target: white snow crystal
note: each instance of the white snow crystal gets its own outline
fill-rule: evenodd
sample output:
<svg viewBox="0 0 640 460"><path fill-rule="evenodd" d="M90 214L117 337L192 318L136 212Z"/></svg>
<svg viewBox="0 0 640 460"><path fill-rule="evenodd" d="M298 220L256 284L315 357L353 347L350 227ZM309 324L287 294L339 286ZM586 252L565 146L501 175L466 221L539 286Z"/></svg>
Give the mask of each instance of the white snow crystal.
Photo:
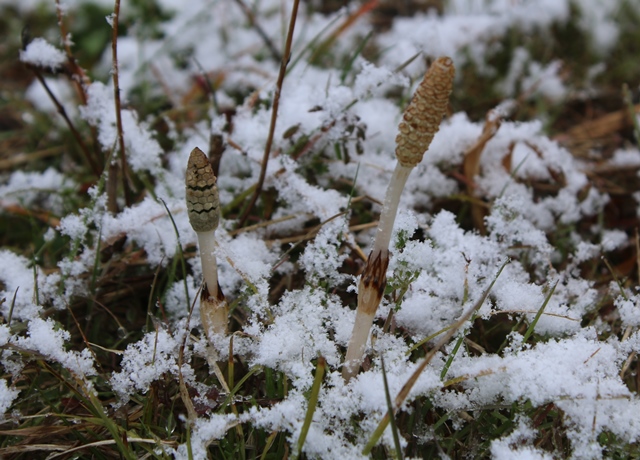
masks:
<svg viewBox="0 0 640 460"><path fill-rule="evenodd" d="M6 379L0 379L0 421L3 421L5 417L5 414L11 406L13 402L18 396L20 392L16 389L8 387Z"/></svg>
<svg viewBox="0 0 640 460"><path fill-rule="evenodd" d="M20 60L25 63L40 67L46 67L53 71L58 69L67 61L66 54L52 45L42 38L36 38L27 45L26 49L20 52Z"/></svg>
<svg viewBox="0 0 640 460"><path fill-rule="evenodd" d="M516 428L508 435L502 438L492 441L490 449L493 460L510 460L514 459L525 460L552 460L553 456L531 445L535 439L536 435L535 431L530 427L525 419L521 418Z"/></svg>
<svg viewBox="0 0 640 460"><path fill-rule="evenodd" d="M65 348L65 343L70 337L69 332L63 329L59 329L53 320L49 319L33 318L28 324L28 337L19 337L15 339L16 345L31 350L38 352L50 359L61 364L65 368L79 376L84 377L95 375L94 363L90 350L86 348L79 352L75 351L67 351Z"/></svg>
<svg viewBox="0 0 640 460"><path fill-rule="evenodd" d="M121 371L112 375L110 382L114 390L121 399L121 403L126 402L133 391L147 392L151 383L161 377L165 372L177 376L178 372L178 358L180 343L166 331L162 329L147 333L140 341L130 344L124 352L121 364Z"/></svg>
<svg viewBox="0 0 640 460"><path fill-rule="evenodd" d="M0 267L4 267L0 272L0 281L5 289L0 292L0 297L7 300L0 305L0 310L3 316L7 318L15 295L15 300L13 310L13 318L20 320L31 318L37 315L41 307L34 304L34 296L35 292L34 285L35 282L33 269L29 267L30 263L25 257L16 254L6 249L0 249Z"/></svg>

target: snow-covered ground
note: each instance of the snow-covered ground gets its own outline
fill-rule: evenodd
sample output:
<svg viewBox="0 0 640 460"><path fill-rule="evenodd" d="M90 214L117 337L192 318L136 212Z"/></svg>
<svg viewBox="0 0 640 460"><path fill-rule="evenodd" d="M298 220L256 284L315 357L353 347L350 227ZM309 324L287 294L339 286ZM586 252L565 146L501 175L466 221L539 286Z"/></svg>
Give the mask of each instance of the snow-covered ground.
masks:
<svg viewBox="0 0 640 460"><path fill-rule="evenodd" d="M387 276L391 284L413 279L393 318L404 335L382 331L381 322L374 326L375 341L369 343L370 367L346 385L339 372L356 313L336 293L336 289L356 290L357 279L340 271L349 247L360 245L366 254L376 229L354 232L349 229L350 196L331 187L340 181L355 182L354 194L381 202L395 164L395 139L403 108L389 94L411 95L433 57L450 56L458 69L472 62L481 73L493 74L486 58L512 29L535 33L572 20L572 6L582 12L578 24L593 41L584 45L603 56L613 48L620 32L613 17L622 2L591 0L450 0L441 15L433 12L395 18L391 28L370 38L380 52L374 63L357 55L351 68L311 65L312 43L325 38L356 10L355 5L328 16L309 12L302 2L295 30L291 63L283 85L273 145L264 187L278 191L277 224L238 234L233 233L236 221L224 220L217 232L220 284L228 299L242 298L248 319L234 341L234 353L250 366L263 366L285 373L292 383L285 399L268 407L256 407L239 415L210 413L192 421L191 444L194 458L205 458L207 446L240 421L269 431L284 430L295 447L304 421L317 355L325 357L328 369L304 449L309 458L365 458L360 452L387 410L380 361L383 356L392 397L397 394L419 364L410 353L412 346L451 325L480 299L506 260L510 260L477 315L485 320L502 314L530 324L543 307L534 331L548 337L532 345L514 329L501 353L474 353L462 346L449 363L460 333L434 358L417 380L402 410L411 410L411 401L425 397L463 427L462 416L492 405L529 401L538 408L551 403L564 412L563 421L574 459L606 457L598 438L603 431L613 433L621 443L635 443L640 436L640 398L626 386L620 374L630 356L640 351L640 293L613 283L605 292L581 277L580 264L629 245L625 232L594 227L589 238L572 229L563 255L548 236L600 213L610 198L589 185L584 163L544 132L544 120L510 121L508 112L521 94L555 102L570 96L559 61L536 62L523 46L514 52L508 74L495 87L503 102L495 109L504 121L484 148L474 194L490 204L485 233L461 229L453 212L433 208L437 200L466 193L465 185L446 172L460 168L466 152L482 134L484 120L472 120L460 106L445 119L422 163L412 172L401 199ZM210 107L210 118L179 129L167 118L175 148L165 152L150 125L126 104L122 113L127 160L131 171L155 183L155 190L115 215L108 212L103 182L88 190L90 205L64 216L48 236L67 235L78 250L58 262L59 271L48 274L8 248L0 249L1 314L25 324L26 333L0 324L0 345L12 344L1 355L6 377L0 381L0 409L8 419L20 394L11 382L21 371L16 349L33 350L88 382L98 371L90 350L70 351L65 345L70 333L42 315L45 305L64 310L74 296L87 294L98 251L98 238L105 244L126 234L127 243L144 249L151 272L179 255L177 248L197 244L186 213L184 178L189 153L196 145L207 151L211 132L227 140L217 184L223 207L257 182L269 129L272 100L279 67L235 1L197 1L159 0L171 18L159 24L159 38L146 38L133 27L118 42L120 91L124 102L142 81L152 82L150 92L182 102L204 72L217 81L217 107L235 111L231 133L224 115ZM165 373L183 376L190 386L207 393L191 367L192 357L204 353L202 344L184 335L199 324L199 315L187 315L201 283L200 259L190 259L190 276L169 287L163 302L173 327L152 332L124 349L120 369L109 378L121 406ZM87 86L88 102L80 106L67 79L48 76L49 83L76 122L95 127L102 150L110 152L118 142L109 48L95 74L106 77ZM75 193L80 184L53 167L40 173L17 171L0 179L1 206L40 204L55 213L63 212L62 191ZM537 426L523 414L516 429L490 444L493 458L552 458L554 454L535 446ZM292 1L264 0L253 5L260 24L279 50L283 49ZM303 224L314 218L325 223L295 263L283 262L284 246L267 243L275 235L303 234ZM53 69L65 64L61 43L37 38L19 57L27 63ZM365 14L346 29L333 44L332 53L339 60L352 55L372 27ZM582 319L607 296L613 298L623 328L629 331L623 337L607 334L609 325L598 321L583 328ZM303 268L306 286L285 292L275 306L269 303L269 280L274 272L286 275ZM55 113L37 80L26 95L37 108ZM640 150L632 146L613 155L612 164L640 164ZM286 153L304 136L319 136L311 151L297 158ZM563 177L557 190L543 197L535 195L531 183ZM309 181L310 156L324 151L324 167ZM386 296L377 314L383 321L397 305ZM228 338L221 337L215 348L222 359L228 352ZM335 156L334 143L351 151L348 162ZM177 458L187 458L186 444L172 451ZM184 340L188 341L181 367L177 356ZM380 442L394 446L389 428ZM121 16L133 14L127 2L123 2ZM420 228L425 238L406 240ZM65 6L72 11L81 1L68 1ZM20 2L26 12L37 2ZM239 103L236 94L252 94Z"/></svg>

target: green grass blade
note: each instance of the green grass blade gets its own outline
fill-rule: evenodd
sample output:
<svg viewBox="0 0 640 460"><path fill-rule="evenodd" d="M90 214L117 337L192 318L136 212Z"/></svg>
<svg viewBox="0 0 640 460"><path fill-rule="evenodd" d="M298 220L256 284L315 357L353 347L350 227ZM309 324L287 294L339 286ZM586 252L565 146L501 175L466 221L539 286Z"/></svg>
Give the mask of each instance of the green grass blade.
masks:
<svg viewBox="0 0 640 460"><path fill-rule="evenodd" d="M532 334L538 321L545 309L559 282L559 279L553 286L548 294L545 299L541 307L538 311L532 322L529 326L524 336L522 343L525 344Z"/></svg>
<svg viewBox="0 0 640 460"><path fill-rule="evenodd" d="M441 380L444 380L451 365L461 346L464 340L464 336L460 336L457 341L452 352L449 356L441 372L440 376Z"/></svg>
<svg viewBox="0 0 640 460"><path fill-rule="evenodd" d="M602 259L609 270L616 283L617 284L620 291L620 293L624 300L628 301L629 299L625 292L623 283L622 282L616 274L613 268L607 258L604 255L600 257Z"/></svg>
<svg viewBox="0 0 640 460"><path fill-rule="evenodd" d="M347 62L342 70L340 78L341 83L344 84L346 78L348 74L352 69L354 63L356 59L362 52L365 47L373 35L373 31L369 31L369 33L363 39Z"/></svg>
<svg viewBox="0 0 640 460"><path fill-rule="evenodd" d="M246 381L253 375L257 373L262 370L262 366L255 366L249 370L240 380L227 396L220 406L219 413L222 413L225 409L231 402L234 396L239 390Z"/></svg>
<svg viewBox="0 0 640 460"><path fill-rule="evenodd" d="M165 201L160 198L159 200L163 205L169 217L175 232L177 240L177 247L180 261L184 276L183 278L185 291L186 300L187 308L190 308L191 303L190 301L186 275L187 273L184 255L180 241L179 231L171 213Z"/></svg>
<svg viewBox="0 0 640 460"><path fill-rule="evenodd" d="M318 403L319 395L326 366L326 361L324 357L320 356L318 359L314 381L312 387L307 410L297 445L297 454L292 458L299 458L311 424L314 413Z"/></svg>
<svg viewBox="0 0 640 460"><path fill-rule="evenodd" d="M403 459L402 449L400 443L398 429L395 421L395 417L390 417L389 422L391 427L396 453L396 457L401 460ZM385 395L387 405L388 413L393 413L393 406L389 389L387 377L386 370L383 357L381 357L381 363Z"/></svg>

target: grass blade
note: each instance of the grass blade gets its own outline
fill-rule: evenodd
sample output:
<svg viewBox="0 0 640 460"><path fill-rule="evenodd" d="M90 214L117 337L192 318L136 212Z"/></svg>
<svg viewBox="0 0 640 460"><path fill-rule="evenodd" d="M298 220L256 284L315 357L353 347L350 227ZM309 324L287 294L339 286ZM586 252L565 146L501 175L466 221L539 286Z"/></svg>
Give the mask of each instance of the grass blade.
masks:
<svg viewBox="0 0 640 460"><path fill-rule="evenodd" d="M323 378L326 367L326 359L321 356L318 359L314 381L312 387L307 410L297 445L297 452L294 458L299 458L302 452L302 448L306 439L318 401Z"/></svg>
<svg viewBox="0 0 640 460"><path fill-rule="evenodd" d="M403 459L402 451L400 443L398 430L395 421L395 417L390 417L390 424L394 441L394 444L396 452L396 457L401 460ZM389 389L387 377L386 370L383 357L381 357L381 363L383 379L387 408L389 413L393 412L393 406Z"/></svg>
<svg viewBox="0 0 640 460"><path fill-rule="evenodd" d="M183 269L184 279L183 277L185 291L186 301L188 308L191 304L189 297L189 294L186 275L187 273L184 254L182 247L180 243L180 238L179 231L171 213L166 203L163 199L158 199L163 205L170 219L176 235L177 241L177 247L181 265L182 271Z"/></svg>
<svg viewBox="0 0 640 460"><path fill-rule="evenodd" d="M543 313L546 307L558 284L559 279L553 286L544 301L541 307L538 311L536 315L525 333L522 343L525 344L532 334L539 319Z"/></svg>

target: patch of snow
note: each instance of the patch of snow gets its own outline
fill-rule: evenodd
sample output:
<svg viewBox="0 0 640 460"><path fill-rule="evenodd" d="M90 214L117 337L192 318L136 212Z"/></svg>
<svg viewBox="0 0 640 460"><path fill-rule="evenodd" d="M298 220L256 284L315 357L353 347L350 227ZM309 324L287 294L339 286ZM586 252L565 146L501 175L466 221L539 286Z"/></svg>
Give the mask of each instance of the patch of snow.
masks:
<svg viewBox="0 0 640 460"><path fill-rule="evenodd" d="M7 384L7 379L0 379L0 421L4 421L5 415L13 403L19 395L20 391L14 388L10 388Z"/></svg>
<svg viewBox="0 0 640 460"><path fill-rule="evenodd" d="M20 51L20 60L25 63L33 65L37 67L48 68L52 71L57 70L64 65L67 61L66 55L63 51L56 48L52 45L42 38L34 38L27 46L25 50Z"/></svg>
<svg viewBox="0 0 640 460"><path fill-rule="evenodd" d="M73 190L75 185L73 181L55 169L51 167L42 172L29 172L17 171L13 172L6 183L0 186L0 201L3 206L18 206L29 207L37 203L43 207L50 210L54 213L61 213L64 208L64 199L60 192Z"/></svg>
<svg viewBox="0 0 640 460"><path fill-rule="evenodd" d="M13 302L13 318L20 320L30 319L36 317L40 310L40 307L34 303L35 289L34 271L29 260L6 249L0 250L0 266L4 268L0 272L0 281L3 285L3 289L0 293L0 298L5 299L5 302L0 303L0 310L4 318L8 318L9 312Z"/></svg>
<svg viewBox="0 0 640 460"><path fill-rule="evenodd" d="M80 377L88 377L96 374L93 358L90 350L86 348L81 351L67 351L65 348L65 342L69 340L70 336L69 332L63 329L58 328L55 322L51 319L32 318L28 324L27 337L17 337L12 339L12 343L22 348L40 353L47 358L59 363L66 369L74 373Z"/></svg>

